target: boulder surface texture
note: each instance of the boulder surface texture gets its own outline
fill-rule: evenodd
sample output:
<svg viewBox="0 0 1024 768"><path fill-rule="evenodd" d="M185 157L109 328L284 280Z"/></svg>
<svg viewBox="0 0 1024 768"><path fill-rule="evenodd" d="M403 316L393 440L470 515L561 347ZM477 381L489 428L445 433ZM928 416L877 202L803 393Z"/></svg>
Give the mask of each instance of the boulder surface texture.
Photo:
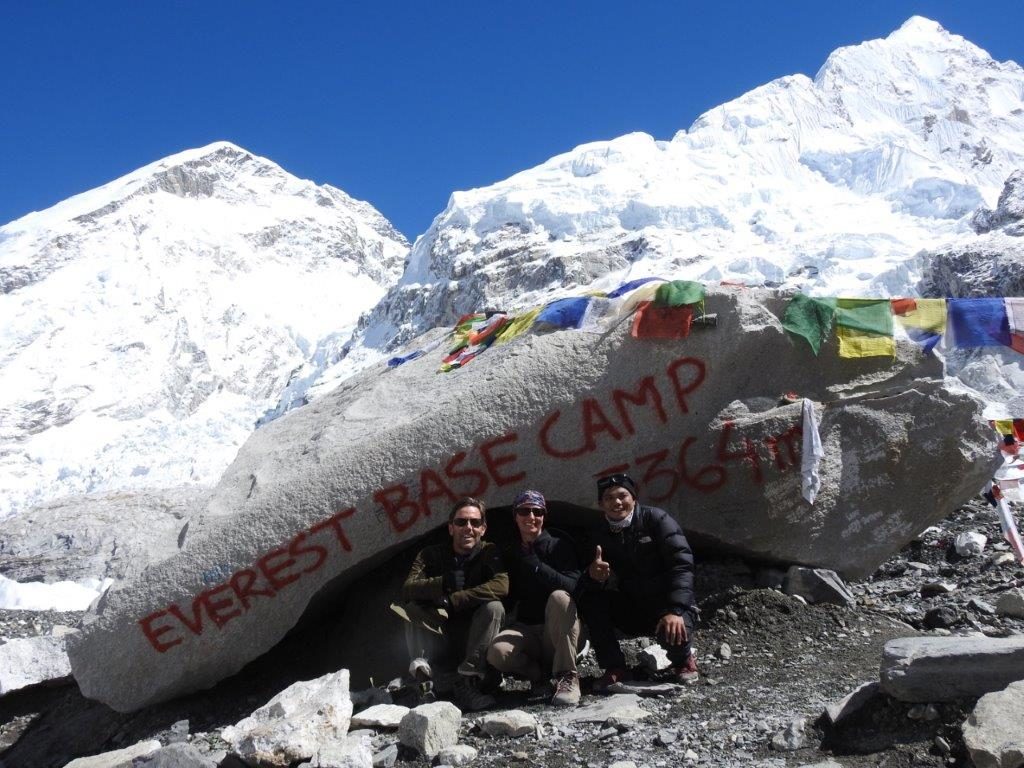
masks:
<svg viewBox="0 0 1024 768"><path fill-rule="evenodd" d="M1024 676L1024 636L1007 638L965 637L923 637L901 638L890 641L884 647L880 673L882 690L896 699L907 702L938 702L973 697L1000 690Z"/></svg>
<svg viewBox="0 0 1024 768"><path fill-rule="evenodd" d="M466 367L440 375L441 349L393 369L380 364L344 382L335 391L256 430L226 472L202 514L190 522L180 553L149 567L137 580L111 588L85 618L82 636L68 647L74 674L83 693L123 712L212 684L276 645L327 583L339 589L393 552L445 523L451 503L465 495L483 497L492 508L508 505L520 489L534 487L566 506L594 509L594 476L610 470L628 471L641 486L641 501L668 509L697 540L756 557L835 570L847 579L866 575L895 550L975 493L994 469L991 432L976 398L945 388L941 364L908 341L898 343L896 358L840 359L830 339L816 357L803 340L794 340L780 327L787 300L768 292L723 289L707 296L705 310L718 316L717 327L695 327L685 340L633 338L628 319L599 334L576 330L537 331L491 348ZM823 486L812 506L801 495L801 403L780 399L789 392L814 400L824 452L819 469Z"/></svg>
<svg viewBox="0 0 1024 768"><path fill-rule="evenodd" d="M964 740L976 768L1018 768L1024 764L1024 680L1010 685L1003 691L987 694L980 699L963 727Z"/></svg>

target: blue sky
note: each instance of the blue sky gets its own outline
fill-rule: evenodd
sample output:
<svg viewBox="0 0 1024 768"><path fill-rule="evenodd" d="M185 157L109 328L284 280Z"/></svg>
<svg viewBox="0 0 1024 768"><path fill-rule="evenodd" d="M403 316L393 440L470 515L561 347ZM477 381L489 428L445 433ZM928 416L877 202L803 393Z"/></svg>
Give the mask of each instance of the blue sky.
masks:
<svg viewBox="0 0 1024 768"><path fill-rule="evenodd" d="M889 34L912 14L926 15L989 51L996 59L1024 62L1024 2L1003 2L804 2L603 2L344 2L68 2L6 2L0 27L0 224L49 206L174 152L225 139L273 160L295 175L332 184L374 205L411 239L423 232L454 190L487 185L585 142L642 130L664 140L691 123L704 111L779 76L800 72L812 76L833 49Z"/></svg>

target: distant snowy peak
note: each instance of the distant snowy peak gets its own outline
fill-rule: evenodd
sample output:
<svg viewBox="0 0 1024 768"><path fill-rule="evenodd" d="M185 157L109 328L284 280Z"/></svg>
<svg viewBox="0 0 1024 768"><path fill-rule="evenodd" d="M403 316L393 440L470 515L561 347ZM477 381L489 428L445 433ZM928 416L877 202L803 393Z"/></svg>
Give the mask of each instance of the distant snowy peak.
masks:
<svg viewBox="0 0 1024 768"><path fill-rule="evenodd" d="M409 243L373 207L331 187L296 178L273 163L225 141L162 159L116 180L0 228L0 474L0 515L64 495L215 482L260 417L302 397L309 381L350 335L360 314L372 307L399 278Z"/></svg>
<svg viewBox="0 0 1024 768"><path fill-rule="evenodd" d="M986 52L929 20L915 16L886 38L844 48L831 54L814 79L800 74L780 78L707 112L667 142L639 133L584 145L488 187L453 193L447 207L413 246L404 276L370 315L363 318L351 347L355 360L368 361L428 328L448 324L464 312L488 307L521 308L585 286L608 287L635 276L662 275L714 282L725 279L757 284L780 284L828 295L912 294L921 273L914 254L939 243L972 235L968 217L980 207L993 204L1008 174L1024 166L1024 71L1016 63L996 63Z"/></svg>
<svg viewBox="0 0 1024 768"><path fill-rule="evenodd" d="M409 243L371 204L353 199L338 188L297 178L269 160L254 155L229 142L217 142L202 148L184 151L155 162L100 187L72 197L44 211L32 213L0 228L0 291L8 292L46 275L64 261L74 257L77 251L67 248L68 241L107 229L116 221L142 233L149 217L180 219L183 236L194 232L202 239L215 239L242 234L256 247L272 245L281 237L283 227L315 222L340 234L327 255L355 262L356 267L382 282L391 282L398 276ZM187 202L210 200L211 205L195 207Z"/></svg>

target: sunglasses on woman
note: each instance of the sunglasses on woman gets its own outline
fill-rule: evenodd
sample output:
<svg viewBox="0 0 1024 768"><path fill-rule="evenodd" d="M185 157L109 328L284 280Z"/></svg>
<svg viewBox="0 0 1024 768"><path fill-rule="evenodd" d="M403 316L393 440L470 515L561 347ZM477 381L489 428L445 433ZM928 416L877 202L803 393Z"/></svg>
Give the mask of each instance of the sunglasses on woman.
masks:
<svg viewBox="0 0 1024 768"><path fill-rule="evenodd" d="M546 510L542 508L526 507L520 507L515 509L515 514L520 517L529 517L531 514L536 517L544 517L546 513Z"/></svg>
<svg viewBox="0 0 1024 768"><path fill-rule="evenodd" d="M470 524L474 528L480 528L485 524L482 518L454 518L451 523L457 527L465 527Z"/></svg>

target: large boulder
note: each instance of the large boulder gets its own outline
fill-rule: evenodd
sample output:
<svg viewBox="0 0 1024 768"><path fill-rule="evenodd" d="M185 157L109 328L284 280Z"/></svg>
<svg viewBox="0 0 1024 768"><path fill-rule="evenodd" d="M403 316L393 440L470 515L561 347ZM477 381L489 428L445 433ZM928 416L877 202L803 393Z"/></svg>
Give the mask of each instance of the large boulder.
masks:
<svg viewBox="0 0 1024 768"><path fill-rule="evenodd" d="M885 644L880 669L881 689L889 695L904 702L934 702L976 697L1005 688L1010 683L1024 678L1024 637L997 638L979 637L910 637L891 640Z"/></svg>
<svg viewBox="0 0 1024 768"><path fill-rule="evenodd" d="M255 431L215 490L204 513L192 521L181 552L147 569L137 581L110 589L85 619L82 636L68 649L76 678L84 694L124 711L213 684L270 648L297 622L313 596L329 584L337 588L441 524L457 496L482 495L492 507L506 506L522 487L536 487L561 504L593 508L595 475L613 469L627 469L641 484L643 500L669 509L703 547L715 543L752 556L833 569L848 578L867 575L887 556L976 492L993 470L992 439L978 400L944 386L941 364L900 343L896 358L840 359L829 341L818 358L780 328L786 299L770 293L724 289L707 297L706 311L718 315L718 327L700 327L683 341L634 339L627 320L598 334L572 330L529 334L507 345L495 346L465 368L439 375L440 350L390 370L382 364L346 381L336 391ZM801 404L779 398L790 391L815 401L820 418L822 488L813 506L801 497Z"/></svg>

